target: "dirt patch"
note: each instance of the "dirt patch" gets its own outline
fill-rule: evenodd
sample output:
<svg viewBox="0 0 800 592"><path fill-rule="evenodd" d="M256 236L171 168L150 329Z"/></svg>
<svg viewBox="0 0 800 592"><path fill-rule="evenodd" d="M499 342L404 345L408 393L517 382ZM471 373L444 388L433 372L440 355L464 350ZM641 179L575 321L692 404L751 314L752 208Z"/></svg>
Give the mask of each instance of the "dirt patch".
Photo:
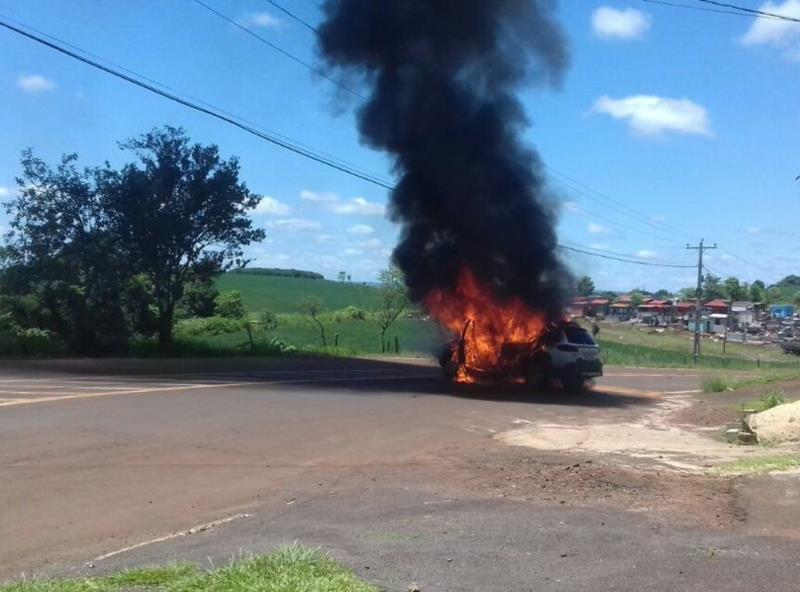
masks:
<svg viewBox="0 0 800 592"><path fill-rule="evenodd" d="M654 469L650 466L628 467L618 464L612 459L601 459L549 453L536 453L520 448L490 447L472 453L453 468L451 478L459 480L470 490L483 492L492 496L568 506L587 506L604 505L645 513L659 521L709 527L731 527L743 523L746 515L739 505L735 479Z"/></svg>

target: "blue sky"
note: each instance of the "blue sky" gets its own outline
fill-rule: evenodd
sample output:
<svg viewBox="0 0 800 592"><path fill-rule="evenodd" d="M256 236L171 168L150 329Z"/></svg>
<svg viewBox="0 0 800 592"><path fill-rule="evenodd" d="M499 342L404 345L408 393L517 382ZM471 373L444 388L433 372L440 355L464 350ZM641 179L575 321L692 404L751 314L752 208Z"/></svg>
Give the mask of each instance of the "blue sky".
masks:
<svg viewBox="0 0 800 592"><path fill-rule="evenodd" d="M683 249L688 240L718 242L721 249L708 254L708 267L718 275L772 281L800 270L796 225L800 213L800 113L800 25L679 9L638 1L562 0L559 13L571 46L572 64L560 90L526 89L521 95L533 124L526 137L538 149L551 174L552 188L561 201L559 239L566 244L653 262L692 264L696 255ZM3 30L0 34L0 131L0 199L14 195L20 150L28 146L53 163L65 152L77 152L85 165L124 161L115 142L165 123L184 126L196 141L219 144L223 154L240 156L243 177L252 190L267 197L253 219L267 230L269 240L249 250L255 265L299 267L319 271L330 277L345 269L356 279L370 281L386 266L398 229L384 217L387 191L273 146L232 127L181 107ZM387 158L360 145L352 116L356 104L337 93L335 86L211 14L191 0L91 1L0 0L0 13L272 130L385 178L393 177ZM205 0L210 5L300 58L315 63L312 33L262 0ZM601 289L680 288L694 283L693 270L637 266L573 253L566 257L577 274L590 274ZM761 2L740 0L740 4L800 17L800 0ZM314 1L283 0L284 6L313 23L321 18Z"/></svg>

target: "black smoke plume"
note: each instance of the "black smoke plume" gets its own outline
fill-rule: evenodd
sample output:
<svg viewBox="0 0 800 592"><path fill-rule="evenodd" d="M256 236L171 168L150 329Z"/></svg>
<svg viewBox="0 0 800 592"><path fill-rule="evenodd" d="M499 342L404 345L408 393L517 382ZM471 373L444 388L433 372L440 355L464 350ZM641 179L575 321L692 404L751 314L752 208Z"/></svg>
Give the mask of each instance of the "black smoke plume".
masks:
<svg viewBox="0 0 800 592"><path fill-rule="evenodd" d="M552 202L547 198L541 162L537 153L520 139L529 122L516 94L526 82L558 85L569 59L560 27L553 19L553 0L326 0L323 7L326 19L319 29L318 48L328 67L361 79L371 92L358 114L361 139L369 146L391 153L400 180L391 197L391 217L402 225L401 240L393 256L405 275L412 299L420 301L433 289L454 288L460 267L467 266L501 298L517 297L554 318L560 316L571 279L558 257Z"/></svg>

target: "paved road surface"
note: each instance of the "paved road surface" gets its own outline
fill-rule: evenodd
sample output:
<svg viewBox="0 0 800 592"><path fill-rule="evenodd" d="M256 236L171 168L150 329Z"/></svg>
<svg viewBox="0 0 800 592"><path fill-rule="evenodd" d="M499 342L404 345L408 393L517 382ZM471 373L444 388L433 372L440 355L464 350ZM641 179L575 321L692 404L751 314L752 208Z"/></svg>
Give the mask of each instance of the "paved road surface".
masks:
<svg viewBox="0 0 800 592"><path fill-rule="evenodd" d="M597 590L710 589L746 590L770 580L779 591L783 582L797 582L800 548L790 543L663 527L640 515L617 510L534 506L468 491L448 477L447 468L462 450L501 446L489 437L522 421L548 419L559 422L630 421L658 401L659 392L695 391L699 379L690 373L611 370L592 394L571 397L557 391L533 395L518 387L456 389L442 382L435 368L424 365L358 360L272 360L257 368L148 374L141 368L125 368L124 375L103 372L53 373L3 369L0 387L0 579L25 572L70 573L92 561L96 571L178 557L221 562L242 550L265 550L278 543L296 540L330 549L365 576L400 591L414 578L428 590L524 590L559 584L557 589L584 590L593 581ZM222 520L222 524L204 533L168 538L191 527Z"/></svg>

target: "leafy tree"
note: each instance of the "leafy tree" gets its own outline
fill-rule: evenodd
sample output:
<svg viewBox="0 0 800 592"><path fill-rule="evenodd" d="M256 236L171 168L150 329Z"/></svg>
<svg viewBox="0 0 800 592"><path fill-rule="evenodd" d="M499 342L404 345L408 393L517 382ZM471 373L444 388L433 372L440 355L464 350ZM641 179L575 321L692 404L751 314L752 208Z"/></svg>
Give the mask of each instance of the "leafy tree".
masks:
<svg viewBox="0 0 800 592"><path fill-rule="evenodd" d="M703 278L702 286L703 294L702 293L703 298L707 300L723 298L725 297L725 293L721 278L710 273L707 273Z"/></svg>
<svg viewBox="0 0 800 592"><path fill-rule="evenodd" d="M746 293L738 278L731 276L724 280L724 291L728 299L735 300L739 300L744 297L745 297Z"/></svg>
<svg viewBox="0 0 800 592"><path fill-rule="evenodd" d="M760 280L755 280L750 286L750 299L754 302L764 302L766 298L766 287L764 283Z"/></svg>
<svg viewBox="0 0 800 592"><path fill-rule="evenodd" d="M664 289L660 289L654 293L653 297L658 300L668 300L672 297L672 293L668 290Z"/></svg>
<svg viewBox="0 0 800 592"><path fill-rule="evenodd" d="M227 291L219 294L215 300L215 315L221 317L231 319L243 319L246 315L246 309L239 291Z"/></svg>
<svg viewBox="0 0 800 592"><path fill-rule="evenodd" d="M779 288L774 286L769 288L766 292L766 296L765 300L767 304L778 304L782 302L783 298L783 291Z"/></svg>
<svg viewBox="0 0 800 592"><path fill-rule="evenodd" d="M637 308L643 304L644 300L644 296L640 293L636 292L631 295L631 305L633 308Z"/></svg>
<svg viewBox="0 0 800 592"><path fill-rule="evenodd" d="M185 285L184 292L180 304L183 314L187 317L194 317L205 318L213 316L215 312L216 302L219 293L214 282L210 279L196 279L189 282Z"/></svg>
<svg viewBox="0 0 800 592"><path fill-rule="evenodd" d="M800 288L800 276L794 275L788 275L774 285L777 287L793 287Z"/></svg>
<svg viewBox="0 0 800 592"><path fill-rule="evenodd" d="M577 282L577 293L581 296L586 297L592 295L595 291L595 286L590 276L584 276Z"/></svg>
<svg viewBox="0 0 800 592"><path fill-rule="evenodd" d="M381 344L382 352L387 351L388 345L385 338L386 332L408 305L408 296L402 272L395 266L391 266L380 272L379 277L381 285L379 289L380 299L379 308L375 315L375 319L381 330Z"/></svg>
<svg viewBox="0 0 800 592"><path fill-rule="evenodd" d="M124 291L124 306L132 331L137 334L145 336L152 336L158 330L158 318L154 303L152 284L147 276L140 274L130 280Z"/></svg>
<svg viewBox="0 0 800 592"><path fill-rule="evenodd" d="M308 296L301 299L298 303L298 307L303 318L310 324L314 326L318 329L320 337L320 341L323 348L327 347L325 327L319 317L323 310L322 303L318 297L312 296Z"/></svg>
<svg viewBox="0 0 800 592"><path fill-rule="evenodd" d="M70 350L85 353L117 351L125 348L129 331L123 309L123 290L133 273L122 257L119 241L109 229L109 214L103 203L103 194L98 182L98 171L91 169L78 170L76 154L65 155L58 166L51 168L28 149L22 152L22 172L17 179L18 195L5 205L10 221L10 231L6 236L7 260L3 278L5 294L27 297L29 306L29 321L40 328L53 331L63 339Z"/></svg>
<svg viewBox="0 0 800 592"><path fill-rule="evenodd" d="M121 143L122 149L132 152L139 159L116 172L107 165L100 173L105 209L110 217L111 232L117 238L126 257L135 268L148 275L152 283L159 320L159 341L162 348L170 348L176 305L183 294L185 284L198 266L218 271L245 264L242 247L265 238L264 230L254 228L247 211L255 208L260 200L239 179L239 164L236 158L222 160L216 145L192 144L183 129L166 126Z"/></svg>

